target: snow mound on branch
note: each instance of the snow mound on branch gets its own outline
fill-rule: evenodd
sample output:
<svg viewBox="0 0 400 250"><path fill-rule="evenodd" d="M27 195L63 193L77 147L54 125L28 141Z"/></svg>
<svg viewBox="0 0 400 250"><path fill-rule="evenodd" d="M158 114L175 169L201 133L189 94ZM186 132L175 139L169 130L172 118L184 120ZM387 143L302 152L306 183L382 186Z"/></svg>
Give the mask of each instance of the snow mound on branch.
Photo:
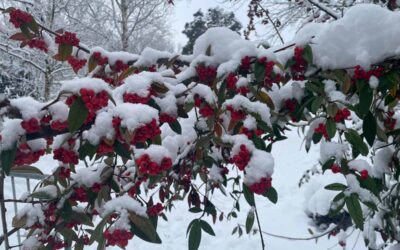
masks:
<svg viewBox="0 0 400 250"><path fill-rule="evenodd" d="M391 11L387 9L374 4L360 4L349 9L342 18L324 26L314 26L313 29L305 29L307 33L314 32L315 37L311 40L312 44L314 63L324 69L346 68L360 65L366 69L372 64L381 61L386 58L400 54L400 30L397 25L400 21L400 13ZM306 35L300 31L298 36L304 37Z"/></svg>
<svg viewBox="0 0 400 250"><path fill-rule="evenodd" d="M117 197L107 202L104 206L104 210L102 214L103 217L110 213L115 212L119 212L123 210L127 210L135 213L143 217L147 217L146 209L136 200L127 195L122 195L124 196Z"/></svg>
<svg viewBox="0 0 400 250"><path fill-rule="evenodd" d="M304 209L307 214L316 215L327 215L329 212L331 204L334 198L338 193L334 191L325 189L324 187L332 183L337 183L346 184L345 178L341 175L334 174L327 170L323 175L318 176L318 178L311 178L309 183L305 185L304 193L305 197Z"/></svg>
<svg viewBox="0 0 400 250"><path fill-rule="evenodd" d="M192 65L196 66L200 61L206 64L215 66L221 64L218 68L218 76L234 71L240 64L242 58L246 56L257 56L258 52L255 43L242 39L239 34L225 27L216 27L208 29L208 30L196 40L193 50L193 58ZM208 48L210 48L210 55L206 56Z"/></svg>

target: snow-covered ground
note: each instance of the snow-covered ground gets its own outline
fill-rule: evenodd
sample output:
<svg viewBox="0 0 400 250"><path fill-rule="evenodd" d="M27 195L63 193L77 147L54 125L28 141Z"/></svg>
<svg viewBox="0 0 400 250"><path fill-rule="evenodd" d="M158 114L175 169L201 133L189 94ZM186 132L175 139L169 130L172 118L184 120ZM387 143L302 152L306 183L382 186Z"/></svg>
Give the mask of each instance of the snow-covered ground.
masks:
<svg viewBox="0 0 400 250"><path fill-rule="evenodd" d="M284 236L304 238L312 236L307 229L311 228L315 234L319 234L311 225L304 211L306 199L305 191L309 191L310 184L306 184L299 189L298 184L299 180L307 169L309 169L318 162L319 154L319 147L313 146L308 155L302 146L302 142L296 130L287 133L288 139L274 145L273 153L276 163L273 178L273 184L279 195L278 203L274 205L263 197L256 197L257 205L260 215L262 229L266 232ZM186 229L191 220L197 215L189 212L187 202L176 203L176 209L167 215L169 222L159 220L158 231L163 243L158 245L147 243L136 237L132 239L127 249L159 249L174 250L187 249ZM247 214L249 207L244 199L240 207L241 211L236 219L216 223L213 227L217 237L213 237L203 233L200 249L229 249L233 250L252 249L261 249L261 243L259 235L251 235L243 234L239 239L238 234L231 235L233 228L238 224L245 224ZM296 241L278 238L264 235L267 250L295 249L314 250L335 249L343 249L338 244L337 237L332 237L329 241L326 235L317 240L306 240ZM212 199L217 208L227 213L231 210L234 204L230 197L226 197L217 191ZM365 249L362 237L358 237L358 231L354 231L347 240L347 249ZM46 156L36 166L49 174L55 163L50 157ZM26 191L26 181L17 177L17 191L19 196ZM8 179L6 185L7 197L11 198L12 193L11 184ZM12 204L9 204L8 218L10 223L14 213ZM312 204L315 208L327 206L326 204ZM12 245L17 245L16 237L11 237ZM208 222L212 223L211 218L207 218ZM97 249L94 245L91 249ZM314 182L314 186L319 184Z"/></svg>

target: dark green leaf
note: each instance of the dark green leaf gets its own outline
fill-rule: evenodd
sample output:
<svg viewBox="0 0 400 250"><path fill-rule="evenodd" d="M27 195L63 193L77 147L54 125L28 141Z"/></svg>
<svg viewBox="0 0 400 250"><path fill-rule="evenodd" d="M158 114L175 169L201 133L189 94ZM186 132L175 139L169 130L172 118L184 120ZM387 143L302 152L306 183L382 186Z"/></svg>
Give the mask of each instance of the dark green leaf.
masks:
<svg viewBox="0 0 400 250"><path fill-rule="evenodd" d="M313 55L312 50L310 45L306 45L305 47L304 45L304 49L302 57L306 60L309 65L311 65L313 62Z"/></svg>
<svg viewBox="0 0 400 250"><path fill-rule="evenodd" d="M200 220L200 224L203 231L204 231L210 235L215 236L215 233L211 226L205 221L204 220Z"/></svg>
<svg viewBox="0 0 400 250"><path fill-rule="evenodd" d="M254 212L250 211L247 216L246 221L246 225L245 223L246 229L246 233L248 234L250 233L254 223L255 219L255 217Z"/></svg>
<svg viewBox="0 0 400 250"><path fill-rule="evenodd" d="M171 129L178 134L181 134L182 132L181 126L178 120L176 120L170 123L168 123Z"/></svg>
<svg viewBox="0 0 400 250"><path fill-rule="evenodd" d="M355 130L351 129L350 129L345 133L345 137L348 142L352 145L354 151L354 149L355 149L363 155L365 156L368 155L369 150L367 145L365 144L360 136Z"/></svg>
<svg viewBox="0 0 400 250"><path fill-rule="evenodd" d="M11 149L0 152L1 156L1 167L7 176L9 174L10 170L13 165L16 155L17 150L17 146L15 143Z"/></svg>
<svg viewBox="0 0 400 250"><path fill-rule="evenodd" d="M114 149L117 154L122 157L127 159L131 159L131 155L127 148L125 148L124 144L120 143L119 141L115 141L114 145Z"/></svg>
<svg viewBox="0 0 400 250"><path fill-rule="evenodd" d="M377 127L376 120L373 114L369 111L365 117L363 121L363 134L366 140L370 146L372 146L375 140L376 135L377 131Z"/></svg>
<svg viewBox="0 0 400 250"><path fill-rule="evenodd" d="M77 130L83 125L85 120L86 120L88 113L88 111L81 97L78 97L74 102L71 107L68 116L68 122L69 132L73 132Z"/></svg>
<svg viewBox="0 0 400 250"><path fill-rule="evenodd" d="M330 184L326 186L325 187L326 190L338 191L342 191L346 189L347 187L346 185L339 183L332 183L334 184Z"/></svg>
<svg viewBox="0 0 400 250"><path fill-rule="evenodd" d="M266 192L262 195L268 198L272 203L276 204L278 200L278 195L276 190L274 189L276 188L271 187L269 188L268 188Z"/></svg>
<svg viewBox="0 0 400 250"><path fill-rule="evenodd" d="M255 206L254 194L250 191L248 187L243 182L243 193L245 198L247 202L250 206Z"/></svg>
<svg viewBox="0 0 400 250"><path fill-rule="evenodd" d="M133 213L129 213L129 217L132 223L131 228L134 234L140 238L148 242L160 244L161 240L158 235L151 221L147 218L142 217Z"/></svg>
<svg viewBox="0 0 400 250"><path fill-rule="evenodd" d="M193 223L190 229L188 244L188 246L189 250L197 250L199 247L201 240L201 226L200 221L196 219Z"/></svg>
<svg viewBox="0 0 400 250"><path fill-rule="evenodd" d="M345 198L346 205L349 213L357 228L363 230L363 223L364 221L361 206L357 195L353 193L349 196Z"/></svg>

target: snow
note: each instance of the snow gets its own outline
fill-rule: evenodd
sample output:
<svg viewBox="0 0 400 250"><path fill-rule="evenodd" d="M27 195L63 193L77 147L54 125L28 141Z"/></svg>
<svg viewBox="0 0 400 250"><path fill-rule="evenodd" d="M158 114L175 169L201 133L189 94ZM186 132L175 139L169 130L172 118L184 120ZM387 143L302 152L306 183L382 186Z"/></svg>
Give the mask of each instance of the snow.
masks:
<svg viewBox="0 0 400 250"><path fill-rule="evenodd" d="M0 135L1 135L0 146L0 151L7 150L11 149L15 144L19 138L21 136L25 134L25 131L21 126L22 119L10 119L6 118L2 125L2 129Z"/></svg>
<svg viewBox="0 0 400 250"><path fill-rule="evenodd" d="M86 78L76 78L72 80L61 81L62 85L60 89L60 93L66 92L67 93L79 94L80 89L84 88L93 90L96 94L104 90L110 94L111 94L111 90L108 84L104 81L102 79L96 78L84 77Z"/></svg>
<svg viewBox="0 0 400 250"><path fill-rule="evenodd" d="M171 158L170 152L164 147L159 145L149 145L151 146L144 150L140 149L137 149L135 152L135 158L140 158L142 155L147 154L149 155L150 159L160 165L164 157L165 158Z"/></svg>
<svg viewBox="0 0 400 250"><path fill-rule="evenodd" d="M324 163L333 157L335 158L337 162L341 162L339 161L344 158L345 155L348 148L347 144L342 144L334 142L327 142L324 140L322 140L320 145L320 159L321 163Z"/></svg>
<svg viewBox="0 0 400 250"><path fill-rule="evenodd" d="M258 101L251 101L247 98L241 95L236 95L231 99L229 99L224 102L223 105L224 108L231 106L236 110L240 110L243 108L249 112L252 112L257 114L260 115L261 119L268 124L271 125L270 116L270 111L269 107L265 104Z"/></svg>
<svg viewBox="0 0 400 250"><path fill-rule="evenodd" d="M158 110L155 109L147 105L139 104L124 103L119 105L111 110L113 117L118 117L122 119L121 126L126 128L130 131L132 131L139 127L148 123L155 119L158 121Z"/></svg>
<svg viewBox="0 0 400 250"><path fill-rule="evenodd" d="M19 219L23 218L25 215L26 219L26 226L29 227L35 224L36 223L44 224L45 217L41 208L41 205L39 204L27 204L29 205L25 205L16 215L16 218Z"/></svg>
<svg viewBox="0 0 400 250"><path fill-rule="evenodd" d="M250 186L255 183L259 182L260 179L264 177L268 177L272 176L274 167L274 160L271 154L264 151L258 150L254 150L253 152L252 150L252 155L247 167L246 168L246 172L245 177L243 182Z"/></svg>
<svg viewBox="0 0 400 250"><path fill-rule="evenodd" d="M105 168L109 168L106 164L102 163L95 166L91 166L87 168L85 167L78 168L75 173L71 173L71 178L73 181L73 183L77 183L80 186L92 187L95 183L99 183L98 184L102 183L102 178L101 174L103 173Z"/></svg>
<svg viewBox="0 0 400 250"><path fill-rule="evenodd" d="M20 97L22 98L14 99L10 100L10 102L11 106L16 107L20 112L24 120L28 120L31 118L41 118L41 115L45 112L40 110L43 106L43 104L35 100L31 97Z"/></svg>
<svg viewBox="0 0 400 250"><path fill-rule="evenodd" d="M127 210L132 212L143 217L147 217L146 209L136 200L132 198L126 194L127 195L120 196L113 199L105 203L103 207L104 209L102 213L103 217L113 212L120 212L124 210Z"/></svg>
<svg viewBox="0 0 400 250"><path fill-rule="evenodd" d="M172 55L171 53L163 51L160 51L152 48L146 47L142 52L139 59L135 62L134 66L151 66L157 64L157 61L160 59L166 58L168 59L173 56Z"/></svg>
<svg viewBox="0 0 400 250"><path fill-rule="evenodd" d="M400 50L400 46L397 41L400 39L400 31L393 23L400 23L400 13L391 11L386 8L373 4L359 4L348 9L343 18L341 18L328 24L323 24L317 25L313 23L311 28L304 28L305 35L301 29L297 36L301 38L315 36L311 39L312 45L314 63L324 69L348 68L360 65L364 68L369 68L371 64L375 63L391 56L397 55ZM345 49L346 53L342 53Z"/></svg>

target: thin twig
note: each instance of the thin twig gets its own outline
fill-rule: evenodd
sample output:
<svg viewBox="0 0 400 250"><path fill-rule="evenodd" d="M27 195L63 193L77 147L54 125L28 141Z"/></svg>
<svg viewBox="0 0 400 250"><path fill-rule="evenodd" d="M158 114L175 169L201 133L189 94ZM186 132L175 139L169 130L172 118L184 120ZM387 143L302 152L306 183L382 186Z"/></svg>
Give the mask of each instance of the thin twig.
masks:
<svg viewBox="0 0 400 250"><path fill-rule="evenodd" d="M19 230L21 228L15 227L17 228L14 228L7 233L8 238L10 236ZM1 235L0 238L0 245L1 245L5 238L4 235Z"/></svg>
<svg viewBox="0 0 400 250"><path fill-rule="evenodd" d="M270 16L268 10L264 9L260 4L258 1L257 5L263 10L266 15L266 16L271 24L273 25L273 27L275 30L282 44L284 44L284 42L283 38L280 33L280 32Z"/></svg>
<svg viewBox="0 0 400 250"><path fill-rule="evenodd" d="M260 238L261 238L262 248L264 250L265 248L265 244L263 236L260 222L257 208L255 204L254 203L255 212L258 226L259 230Z"/></svg>

